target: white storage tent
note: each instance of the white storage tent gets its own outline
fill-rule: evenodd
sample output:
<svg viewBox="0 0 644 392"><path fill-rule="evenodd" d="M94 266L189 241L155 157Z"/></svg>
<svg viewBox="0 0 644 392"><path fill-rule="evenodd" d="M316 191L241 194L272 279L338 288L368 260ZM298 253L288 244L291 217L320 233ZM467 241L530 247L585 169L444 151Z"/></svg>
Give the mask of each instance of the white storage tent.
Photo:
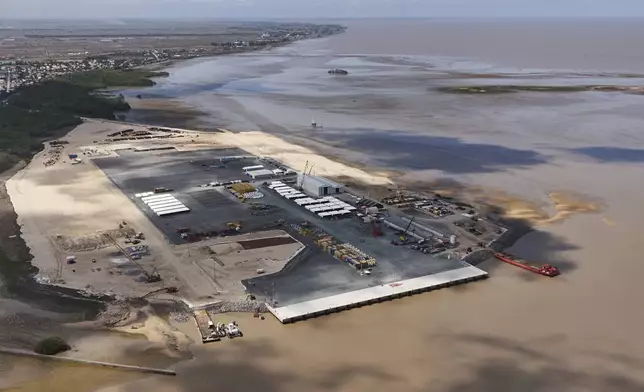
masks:
<svg viewBox="0 0 644 392"><path fill-rule="evenodd" d="M187 207L172 195L167 193L149 195L149 193L143 193L139 195L146 195L139 198L158 216L163 216L177 213L191 211Z"/></svg>
<svg viewBox="0 0 644 392"><path fill-rule="evenodd" d="M183 212L187 212L190 211L187 207L183 207L181 208L177 208L172 210L168 210L160 212L157 213L158 216L162 216L174 214Z"/></svg>

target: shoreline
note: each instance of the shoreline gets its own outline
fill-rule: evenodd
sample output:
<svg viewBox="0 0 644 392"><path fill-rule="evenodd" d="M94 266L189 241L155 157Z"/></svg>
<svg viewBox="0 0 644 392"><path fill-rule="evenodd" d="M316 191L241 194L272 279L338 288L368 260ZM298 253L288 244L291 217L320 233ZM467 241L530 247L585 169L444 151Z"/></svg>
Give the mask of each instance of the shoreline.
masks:
<svg viewBox="0 0 644 392"><path fill-rule="evenodd" d="M5 183L26 168L28 164L23 162L11 169L0 174L0 203L2 227L10 229L2 231L3 236L0 242L0 291L2 297L26 302L49 310L54 309L61 313L84 313L83 318L92 319L102 310L103 306L110 298L106 296L94 296L72 289L61 286L47 284L37 281L38 268L32 264L33 257L30 249L22 236L21 228L18 222L19 218L12 203Z"/></svg>

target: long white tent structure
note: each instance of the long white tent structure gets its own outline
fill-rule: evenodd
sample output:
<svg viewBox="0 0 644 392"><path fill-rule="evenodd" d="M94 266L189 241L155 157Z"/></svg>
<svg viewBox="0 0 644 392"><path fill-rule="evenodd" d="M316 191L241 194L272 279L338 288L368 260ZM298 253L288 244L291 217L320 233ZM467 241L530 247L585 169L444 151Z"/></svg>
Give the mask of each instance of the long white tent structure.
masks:
<svg viewBox="0 0 644 392"><path fill-rule="evenodd" d="M184 208L178 208L174 210L165 211L157 213L158 216L162 216L174 214L183 212L187 212L191 210L190 209L186 207L182 207Z"/></svg>
<svg viewBox="0 0 644 392"><path fill-rule="evenodd" d="M141 199L157 216L163 216L189 211L191 210L172 195L167 193L161 194L156 194L148 192L135 195Z"/></svg>
<svg viewBox="0 0 644 392"><path fill-rule="evenodd" d="M163 200L171 200L175 197L169 194L159 194L159 195L143 197L140 199L145 203Z"/></svg>

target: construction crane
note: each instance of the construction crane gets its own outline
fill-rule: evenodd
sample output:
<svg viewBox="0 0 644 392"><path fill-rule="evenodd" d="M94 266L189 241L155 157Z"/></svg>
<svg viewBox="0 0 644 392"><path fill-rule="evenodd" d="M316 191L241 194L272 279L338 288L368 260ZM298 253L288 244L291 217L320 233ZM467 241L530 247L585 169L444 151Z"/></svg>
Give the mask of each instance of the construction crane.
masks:
<svg viewBox="0 0 644 392"><path fill-rule="evenodd" d="M415 217L412 217L412 218L409 222L404 231L401 235L400 238L401 241L406 241L407 239L407 234L409 230L410 226L411 226L415 219Z"/></svg>
<svg viewBox="0 0 644 392"><path fill-rule="evenodd" d="M161 281L160 275L155 271L151 274L146 271L140 264L136 262L132 256L124 249L120 245L109 233L104 233L104 234L116 248L126 256L130 262L131 262L135 265L142 271L146 278L146 283L152 283Z"/></svg>
<svg viewBox="0 0 644 392"><path fill-rule="evenodd" d="M307 174L307 170L309 170L309 161L307 160L305 164L305 167L300 178L299 177L298 188L300 188L301 189L303 185L304 179ZM312 169L312 166L311 167Z"/></svg>

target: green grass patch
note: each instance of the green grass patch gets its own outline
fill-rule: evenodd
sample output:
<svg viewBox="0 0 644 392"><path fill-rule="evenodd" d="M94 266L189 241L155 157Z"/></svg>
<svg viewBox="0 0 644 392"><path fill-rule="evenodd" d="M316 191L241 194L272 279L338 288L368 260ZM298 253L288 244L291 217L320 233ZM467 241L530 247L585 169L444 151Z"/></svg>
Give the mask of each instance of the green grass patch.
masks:
<svg viewBox="0 0 644 392"><path fill-rule="evenodd" d="M0 171L4 171L21 159L28 160L37 152L41 150L43 142L64 136L70 129L82 123L80 116L109 119L116 119L115 112L126 111L131 108L122 96L114 96L94 93L93 88L82 85L56 80L51 80L37 84L20 88L8 95L0 105Z"/></svg>
<svg viewBox="0 0 644 392"><path fill-rule="evenodd" d="M167 77L169 74L165 72L159 72L144 70L123 70L101 69L67 75L59 78L60 81L65 81L76 85L94 89L108 88L113 87L148 87L156 84L151 78L158 77Z"/></svg>
<svg viewBox="0 0 644 392"><path fill-rule="evenodd" d="M518 85L482 85L478 86L455 86L441 87L437 88L437 91L445 93L458 94L502 94L522 92L558 92L565 93L589 91L593 89L594 86L540 86Z"/></svg>

